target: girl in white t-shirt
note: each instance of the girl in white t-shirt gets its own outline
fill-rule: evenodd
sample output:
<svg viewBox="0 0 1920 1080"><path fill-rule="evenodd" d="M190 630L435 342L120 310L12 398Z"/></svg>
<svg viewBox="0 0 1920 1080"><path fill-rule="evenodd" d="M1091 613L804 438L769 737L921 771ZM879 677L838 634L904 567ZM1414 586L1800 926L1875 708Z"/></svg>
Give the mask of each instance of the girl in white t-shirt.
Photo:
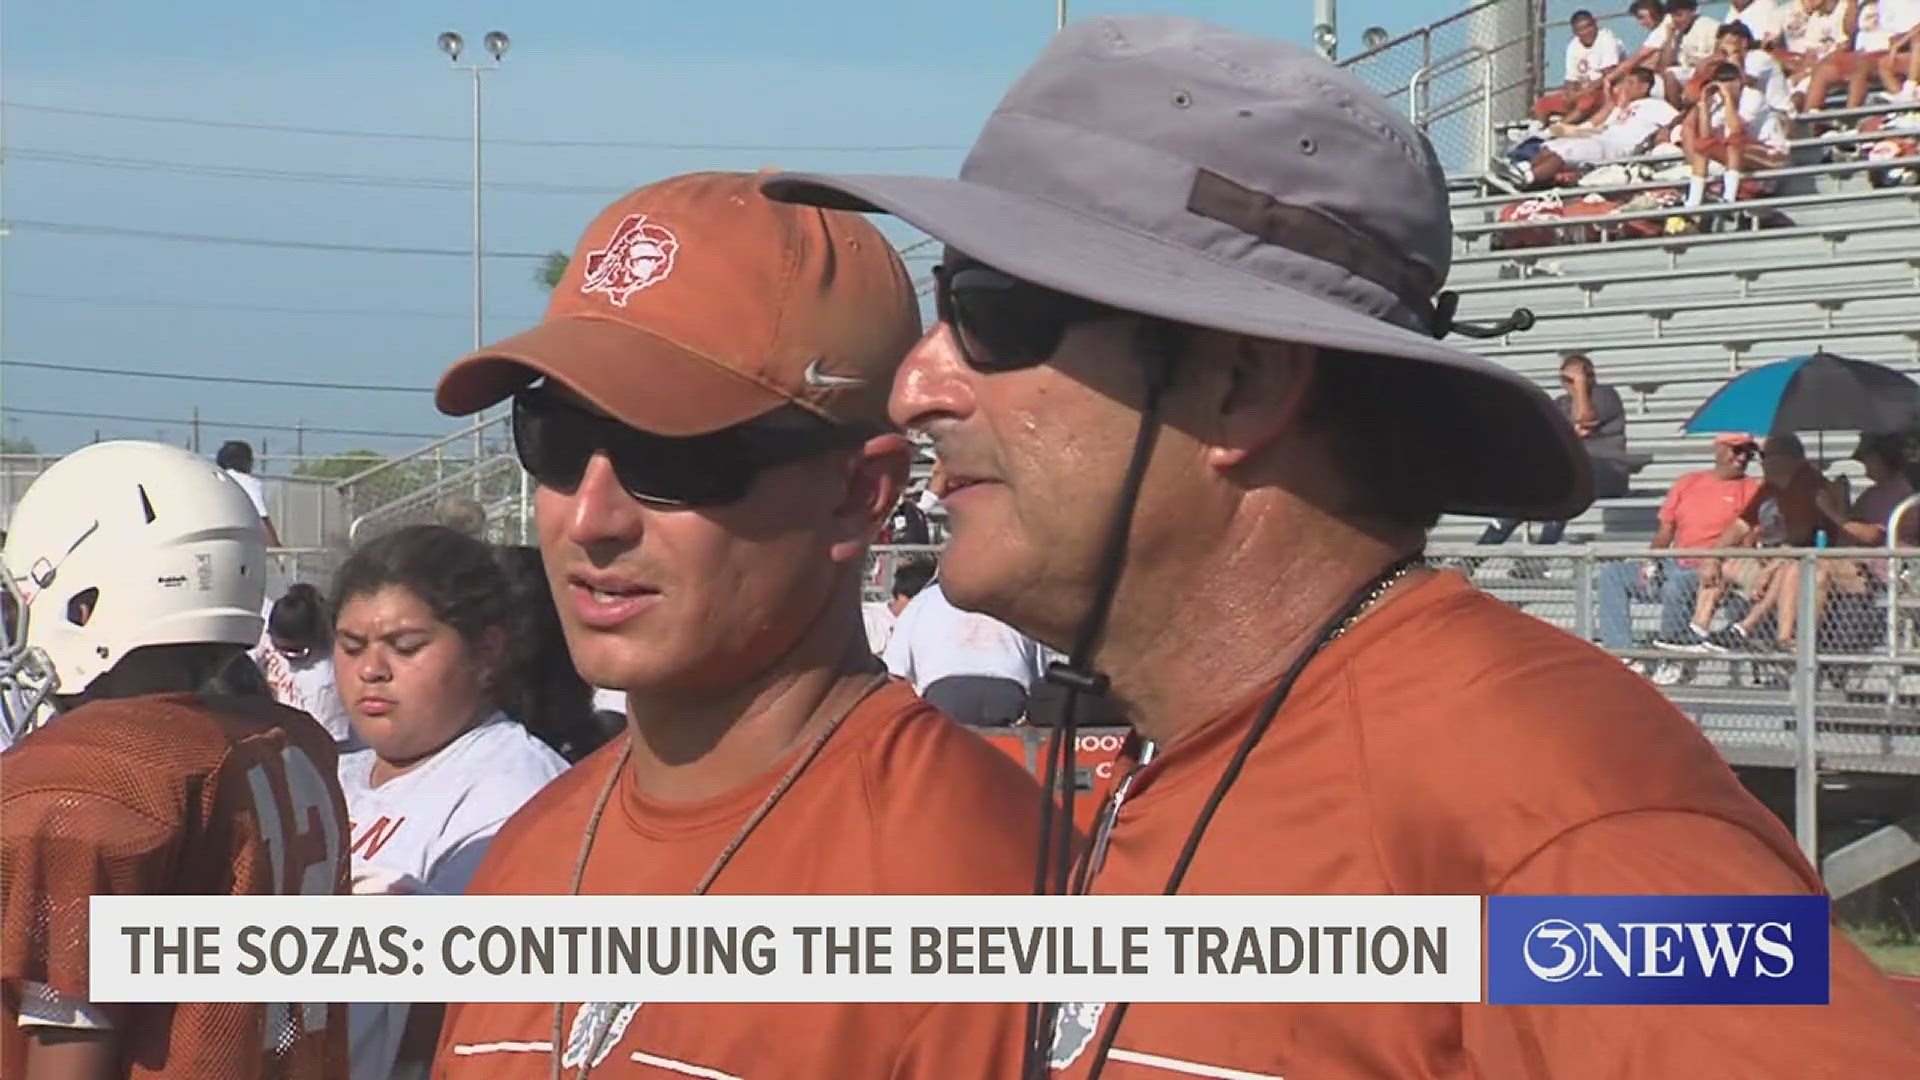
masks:
<svg viewBox="0 0 1920 1080"><path fill-rule="evenodd" d="M353 745L349 716L337 690L332 655L332 624L322 596L312 584L296 583L268 608L260 644L251 653L278 701L309 714L343 747Z"/></svg>
<svg viewBox="0 0 1920 1080"><path fill-rule="evenodd" d="M352 554L337 574L334 658L338 686L363 749L343 755L338 766L352 827L351 855L355 893L461 893L505 820L568 766L561 756L500 710L514 690L517 649L515 593L487 544L442 526L416 526L385 534ZM352 1075L358 1080L424 1076L440 1014L438 1007L356 1003L349 1014Z"/></svg>

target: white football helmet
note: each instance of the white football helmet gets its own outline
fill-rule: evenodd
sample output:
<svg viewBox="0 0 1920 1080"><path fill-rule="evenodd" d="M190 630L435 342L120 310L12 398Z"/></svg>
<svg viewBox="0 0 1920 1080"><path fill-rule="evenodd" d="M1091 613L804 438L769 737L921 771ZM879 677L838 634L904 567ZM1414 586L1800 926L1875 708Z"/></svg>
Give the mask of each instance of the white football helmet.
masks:
<svg viewBox="0 0 1920 1080"><path fill-rule="evenodd" d="M11 715L30 705L29 715L5 717L13 737L44 720L50 695L78 695L135 648L165 644L224 643L250 647L260 641L266 584L265 533L250 497L215 463L183 449L159 443L117 441L92 445L65 456L36 478L14 509L0 566L18 616L7 620L8 637L0 657L0 701Z"/></svg>

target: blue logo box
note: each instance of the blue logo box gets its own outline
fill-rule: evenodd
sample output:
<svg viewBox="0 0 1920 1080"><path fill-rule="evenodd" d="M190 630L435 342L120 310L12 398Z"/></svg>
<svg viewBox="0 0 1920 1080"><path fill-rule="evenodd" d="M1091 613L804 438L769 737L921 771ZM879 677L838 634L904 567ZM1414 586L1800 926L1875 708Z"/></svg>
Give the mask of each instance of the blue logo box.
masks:
<svg viewBox="0 0 1920 1080"><path fill-rule="evenodd" d="M1495 896L1487 898L1487 1003L1500 1005L1826 1005L1830 994L1830 899L1825 896Z"/></svg>

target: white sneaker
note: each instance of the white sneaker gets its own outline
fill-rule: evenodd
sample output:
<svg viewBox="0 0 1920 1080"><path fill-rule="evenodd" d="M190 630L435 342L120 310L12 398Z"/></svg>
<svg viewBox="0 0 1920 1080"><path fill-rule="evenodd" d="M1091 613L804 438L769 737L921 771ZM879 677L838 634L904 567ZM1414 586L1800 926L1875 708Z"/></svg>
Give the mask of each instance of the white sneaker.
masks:
<svg viewBox="0 0 1920 1080"><path fill-rule="evenodd" d="M1691 671L1687 665L1671 661L1663 661L1656 668L1650 678L1655 685L1670 686L1690 681Z"/></svg>

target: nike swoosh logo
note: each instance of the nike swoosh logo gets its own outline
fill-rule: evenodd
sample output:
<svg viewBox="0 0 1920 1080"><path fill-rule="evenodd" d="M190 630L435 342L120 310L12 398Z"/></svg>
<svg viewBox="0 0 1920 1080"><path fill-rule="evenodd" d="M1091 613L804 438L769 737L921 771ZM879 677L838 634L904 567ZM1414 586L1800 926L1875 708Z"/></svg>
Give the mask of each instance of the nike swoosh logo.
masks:
<svg viewBox="0 0 1920 1080"><path fill-rule="evenodd" d="M809 363L802 376L808 387L825 389L860 385L868 381L862 377L834 375L821 370L819 357Z"/></svg>

